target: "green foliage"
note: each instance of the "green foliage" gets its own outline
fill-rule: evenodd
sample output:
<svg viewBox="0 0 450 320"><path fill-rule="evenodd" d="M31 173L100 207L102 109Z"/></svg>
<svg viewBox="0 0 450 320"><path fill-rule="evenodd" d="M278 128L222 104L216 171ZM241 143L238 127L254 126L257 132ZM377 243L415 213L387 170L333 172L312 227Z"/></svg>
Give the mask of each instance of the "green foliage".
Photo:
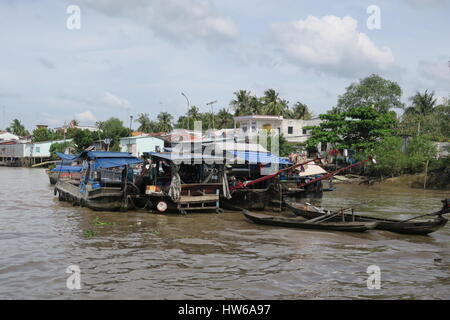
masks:
<svg viewBox="0 0 450 320"><path fill-rule="evenodd" d="M434 109L436 105L437 100L434 96L434 92L428 93L428 90L424 90L426 91L422 94L418 92L409 100L412 101L412 105L405 110L405 114L409 114L425 116L430 114L434 112Z"/></svg>
<svg viewBox="0 0 450 320"><path fill-rule="evenodd" d="M426 162L436 157L437 153L437 149L435 144L429 139L423 136L417 136L412 138L409 142L407 147L408 163L408 169L412 172L421 172L423 169Z"/></svg>
<svg viewBox="0 0 450 320"><path fill-rule="evenodd" d="M111 139L111 143L109 149L111 151L119 151L119 146L120 138L129 136L131 133L131 129L124 127L123 122L117 118L111 117L106 121L97 123L100 130L101 139Z"/></svg>
<svg viewBox="0 0 450 320"><path fill-rule="evenodd" d="M383 138L388 135L392 134L392 129L395 122L395 113L390 112L386 113L382 113L371 107L357 107L345 112L329 114L323 114L318 117L324 121L318 126L306 127L304 128L311 131L311 135L307 142L308 147L315 147L319 143L330 143L334 144L336 148L341 149L366 150L370 150Z"/></svg>
<svg viewBox="0 0 450 320"><path fill-rule="evenodd" d="M375 147L372 153L376 160L378 164L372 166L372 172L377 175L386 176L390 175L394 176L402 174L408 165L408 158L405 153L401 152L402 148L403 142L402 138L395 136L387 136Z"/></svg>
<svg viewBox="0 0 450 320"><path fill-rule="evenodd" d="M411 138L408 142L397 136L386 136L373 150L372 154L374 155L377 161L377 164L371 166L371 174L385 176L395 176L407 173L422 173L427 161L437 161L435 158L437 153L436 146L433 142L424 136L419 136Z"/></svg>
<svg viewBox="0 0 450 320"><path fill-rule="evenodd" d="M346 92L338 98L337 110L340 112L345 112L355 108L370 106L374 107L377 112L386 113L394 108L403 108L403 104L400 100L402 93L400 86L396 83L385 79L377 75L373 74L372 75L361 80L357 83L353 83L348 87L346 88Z"/></svg>
<svg viewBox="0 0 450 320"><path fill-rule="evenodd" d="M440 105L434 106L435 99L432 99L432 94L427 94L427 91L423 94L428 96L424 97L418 93L409 100L415 101L405 112L402 116L401 121L398 125L398 129L402 134L411 135L425 135L431 139L437 141L450 141L450 104L449 99ZM423 105L429 103L429 106ZM422 101L420 105L418 101Z"/></svg>
<svg viewBox="0 0 450 320"><path fill-rule="evenodd" d="M73 148L75 147L74 143L70 141L66 141L66 142L57 143L53 143L50 147L49 151L51 155L51 159L54 160L60 159L59 158L55 153L55 152L59 152L64 153L65 149L68 148Z"/></svg>
<svg viewBox="0 0 450 320"><path fill-rule="evenodd" d="M15 119L11 122L10 127L6 128L6 132L10 132L20 137L27 136L29 135L29 133L25 128L23 124L17 119Z"/></svg>
<svg viewBox="0 0 450 320"><path fill-rule="evenodd" d="M135 121L139 123L140 125L137 130L141 132L148 133L158 132L158 126L156 122L151 120L148 113L141 113Z"/></svg>
<svg viewBox="0 0 450 320"><path fill-rule="evenodd" d="M95 133L88 130L83 130L76 128L68 128L67 133L67 138L72 139L77 152L80 152L92 145L93 141L96 140Z"/></svg>
<svg viewBox="0 0 450 320"><path fill-rule="evenodd" d="M172 123L173 117L172 115L166 112L160 112L157 117L158 123L157 125L158 131L163 132L170 132L173 130L173 126Z"/></svg>
<svg viewBox="0 0 450 320"><path fill-rule="evenodd" d="M56 131L48 128L36 128L32 133L33 138L32 139L33 142L38 142L47 141L58 140L63 139L63 135Z"/></svg>

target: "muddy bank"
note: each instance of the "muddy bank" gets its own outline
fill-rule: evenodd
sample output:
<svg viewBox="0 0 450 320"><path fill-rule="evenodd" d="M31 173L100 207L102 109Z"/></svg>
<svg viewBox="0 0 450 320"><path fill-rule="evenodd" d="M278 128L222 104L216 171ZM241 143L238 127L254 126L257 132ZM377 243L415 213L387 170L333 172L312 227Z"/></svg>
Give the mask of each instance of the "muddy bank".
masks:
<svg viewBox="0 0 450 320"><path fill-rule="evenodd" d="M375 185L373 184L386 185L400 187L404 187L424 189L424 183L425 185L425 189L442 190L450 190L450 179L444 175L435 173L432 173L427 176L426 182L424 174L411 174L388 178L379 178L356 175L352 174L334 177L333 183L340 184L348 184Z"/></svg>

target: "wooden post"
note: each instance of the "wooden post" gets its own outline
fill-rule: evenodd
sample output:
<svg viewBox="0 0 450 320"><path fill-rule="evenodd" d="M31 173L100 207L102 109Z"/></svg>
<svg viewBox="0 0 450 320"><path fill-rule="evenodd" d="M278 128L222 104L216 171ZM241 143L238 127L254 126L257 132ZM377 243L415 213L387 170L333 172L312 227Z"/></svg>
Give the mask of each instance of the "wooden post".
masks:
<svg viewBox="0 0 450 320"><path fill-rule="evenodd" d="M427 160L425 168L425 174L423 188L426 189L427 175L428 168L429 162L429 160Z"/></svg>

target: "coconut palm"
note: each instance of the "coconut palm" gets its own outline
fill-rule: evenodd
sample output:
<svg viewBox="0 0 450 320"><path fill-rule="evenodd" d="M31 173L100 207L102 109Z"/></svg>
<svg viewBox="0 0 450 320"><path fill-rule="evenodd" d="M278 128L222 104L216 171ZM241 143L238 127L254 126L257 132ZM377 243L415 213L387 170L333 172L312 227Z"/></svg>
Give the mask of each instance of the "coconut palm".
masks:
<svg viewBox="0 0 450 320"><path fill-rule="evenodd" d="M236 92L233 93L236 97L235 99L230 102L230 106L234 109L235 113L235 116L247 115L252 114L251 101L252 97L251 96L251 92L246 90L240 90Z"/></svg>
<svg viewBox="0 0 450 320"><path fill-rule="evenodd" d="M29 133L25 128L22 123L18 119L14 119L11 123L9 128L5 129L8 131L18 136L24 137L22 136L28 136L29 134Z"/></svg>
<svg viewBox="0 0 450 320"><path fill-rule="evenodd" d="M233 126L233 120L234 122L233 116L232 114L228 112L225 108L221 108L215 117L215 124L217 128L218 129L229 128Z"/></svg>
<svg viewBox="0 0 450 320"><path fill-rule="evenodd" d="M437 100L434 96L434 91L428 94L428 90L424 90L426 91L422 94L418 92L410 98L412 105L405 110L405 114L418 115L425 116L433 113L436 105Z"/></svg>
<svg viewBox="0 0 450 320"><path fill-rule="evenodd" d="M290 117L294 119L310 120L312 117L311 113L307 105L300 102L296 102L293 107L291 111L290 109Z"/></svg>
<svg viewBox="0 0 450 320"><path fill-rule="evenodd" d="M158 131L157 124L153 121L150 118L148 113L141 113L135 121L136 123L137 121L140 125L137 130L142 132L149 133L155 132Z"/></svg>
<svg viewBox="0 0 450 320"><path fill-rule="evenodd" d="M173 118L174 117L170 114L166 112L160 112L157 117L158 121L157 128L158 126L159 131L164 132L171 132L173 128L172 122Z"/></svg>
<svg viewBox="0 0 450 320"><path fill-rule="evenodd" d="M287 103L289 103L285 100L280 100L279 95L274 89L269 89L264 92L264 96L261 98L262 104L263 102L264 113L268 115L277 115L279 116L284 114L287 108Z"/></svg>

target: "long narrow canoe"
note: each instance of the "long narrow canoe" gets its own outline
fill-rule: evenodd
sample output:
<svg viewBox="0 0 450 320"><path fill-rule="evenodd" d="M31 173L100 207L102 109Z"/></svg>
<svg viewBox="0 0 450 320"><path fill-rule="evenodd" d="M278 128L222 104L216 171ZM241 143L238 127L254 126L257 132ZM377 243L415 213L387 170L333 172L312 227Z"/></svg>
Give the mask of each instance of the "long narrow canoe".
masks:
<svg viewBox="0 0 450 320"><path fill-rule="evenodd" d="M375 228L377 224L376 222L308 222L303 219L295 217L294 218L273 216L264 214L256 213L251 212L247 210L243 210L243 213L246 218L251 221L258 224L276 226L295 228L309 229L322 230L337 231L354 232L363 232Z"/></svg>
<svg viewBox="0 0 450 320"><path fill-rule="evenodd" d="M405 234L427 235L428 234L436 231L446 225L449 220L440 215L435 219L427 221L410 221L404 222L392 219L385 219L359 215L355 214L354 217L349 213L344 213L345 221L350 221L365 222L377 222L376 229L385 230L398 233ZM331 214L331 211L327 210L323 210L319 211L314 209L313 207L301 204L293 204L285 201L286 206L296 215L308 219L312 219ZM342 214L332 217L330 217L328 221L342 221Z"/></svg>

